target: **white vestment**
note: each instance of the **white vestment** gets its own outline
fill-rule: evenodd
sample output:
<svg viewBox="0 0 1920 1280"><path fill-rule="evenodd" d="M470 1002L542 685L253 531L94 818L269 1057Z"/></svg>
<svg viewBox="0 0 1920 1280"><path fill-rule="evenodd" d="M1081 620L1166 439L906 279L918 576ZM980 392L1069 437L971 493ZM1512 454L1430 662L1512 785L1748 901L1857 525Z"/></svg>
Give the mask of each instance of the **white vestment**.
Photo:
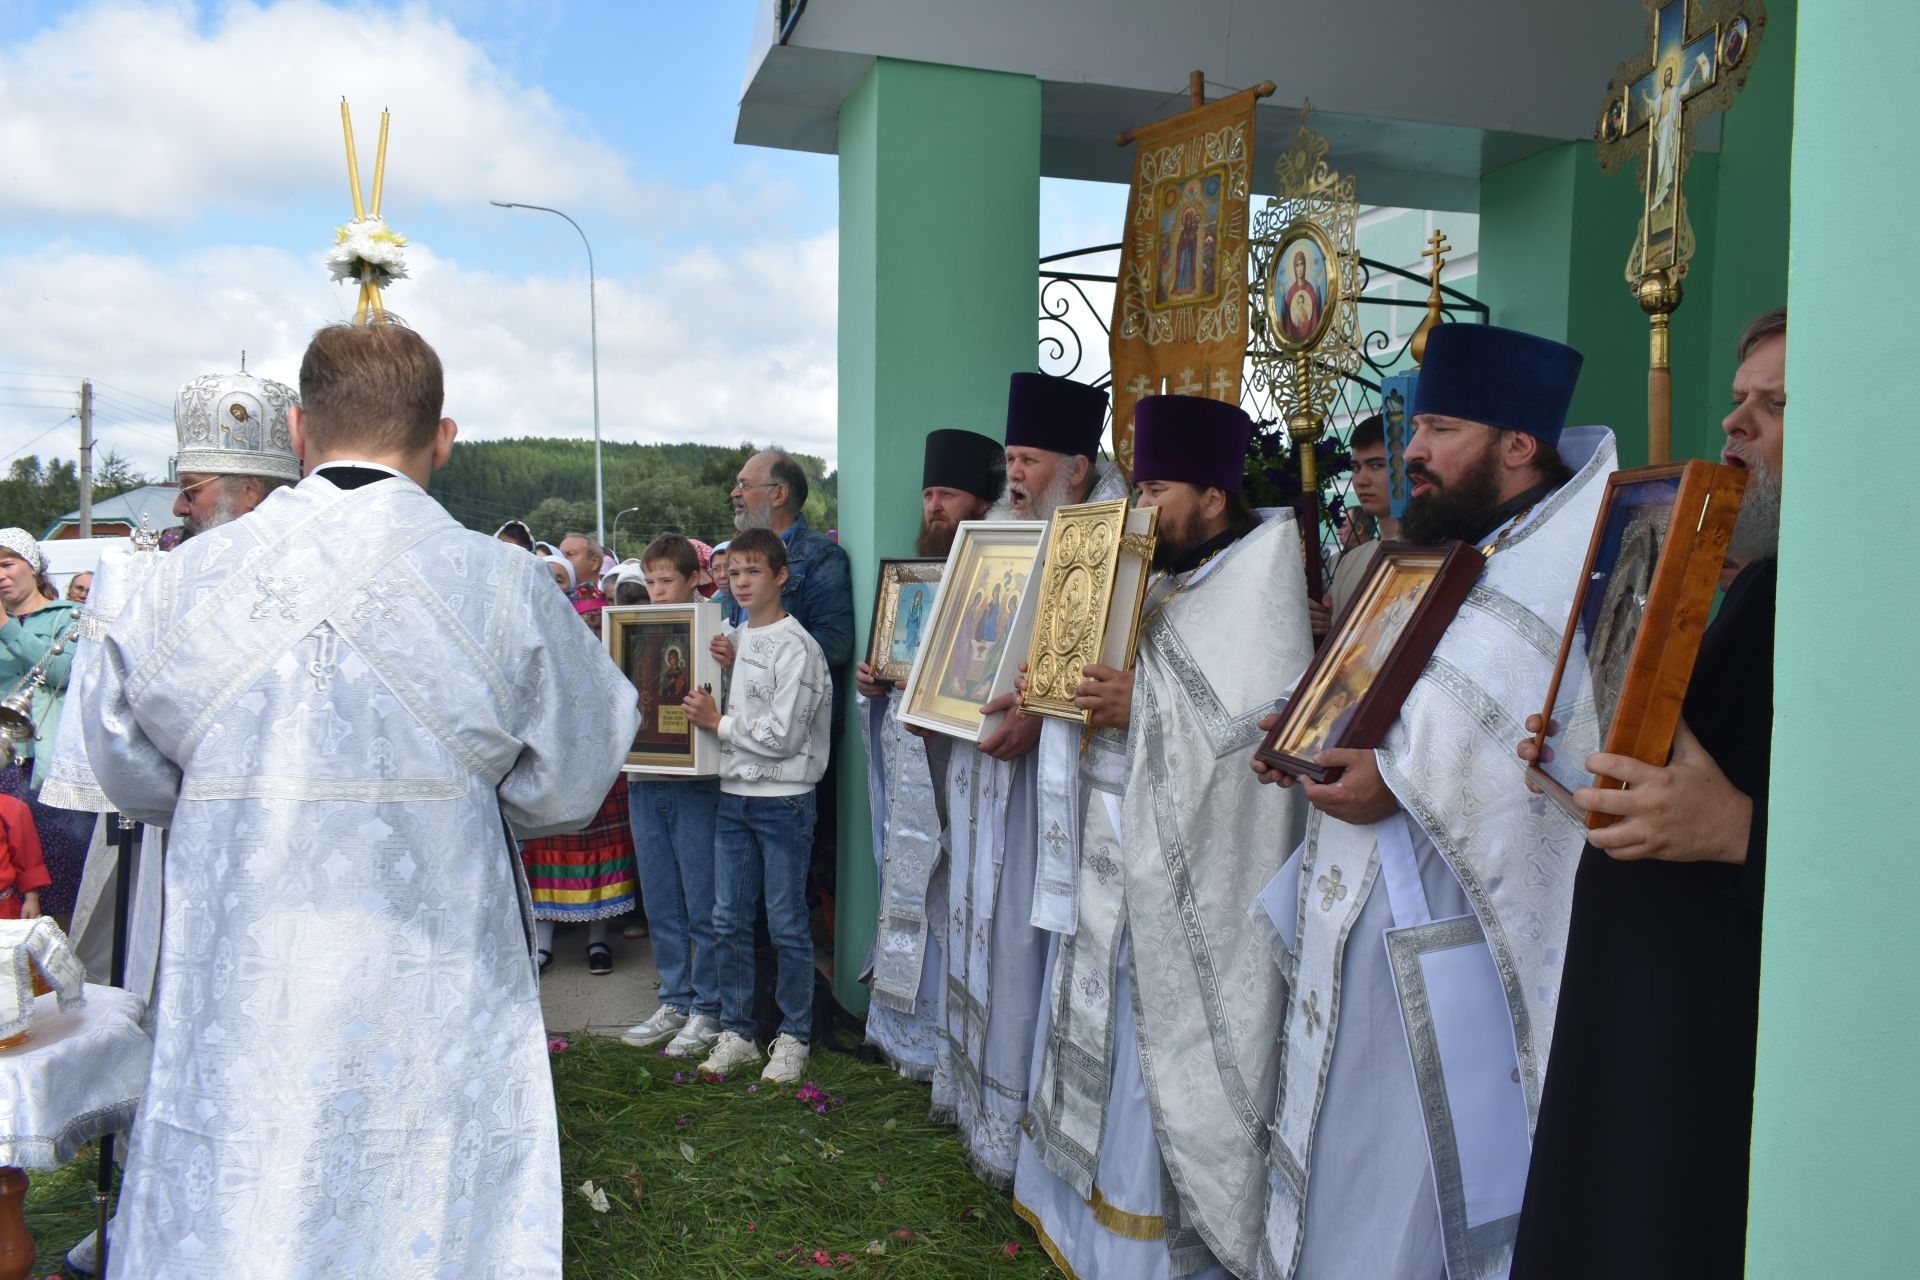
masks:
<svg viewBox="0 0 1920 1280"><path fill-rule="evenodd" d="M1265 899L1287 904L1278 921L1289 981L1265 1237L1258 1268L1264 1280L1478 1280L1506 1275L1524 1184L1531 1130L1545 1067L1583 830L1554 804L1527 791L1515 746L1546 694L1601 497L1616 462L1611 434L1597 427L1565 431L1560 452L1578 469L1573 479L1510 523L1376 754L1382 776L1402 810L1369 828L1311 814L1306 841ZM1592 744L1569 740L1559 747L1583 756Z"/></svg>
<svg viewBox="0 0 1920 1280"><path fill-rule="evenodd" d="M899 718L900 696L874 701L858 698L867 765L878 883L878 916L868 966L871 996L865 1036L906 1077L930 1082L935 1068L945 974L945 915L928 912L928 890L933 878L944 870L940 819L928 749L937 746L906 731Z"/></svg>
<svg viewBox="0 0 1920 1280"><path fill-rule="evenodd" d="M398 478L343 491L321 474L270 496L250 515L197 536L163 559L106 638L87 752L107 796L127 817L170 827L156 991L156 1047L113 1240L112 1275L126 1280L208 1276L558 1277L562 1200L551 1076L528 941L526 891L502 819L534 835L584 826L605 799L637 726L631 687L531 555L461 527L413 483Z"/></svg>
<svg viewBox="0 0 1920 1280"><path fill-rule="evenodd" d="M1087 781L1077 863L1077 927L1060 938L1049 981L1045 1033L1019 1175L1017 1204L1076 1274L1136 1278L1194 1275L1218 1265L1241 1275L1252 1271L1261 1233L1278 1044L1272 1034L1284 1007L1283 979L1245 907L1279 869L1298 839L1304 807L1296 793L1261 788L1247 758L1262 736L1257 723L1298 680L1313 654L1298 527L1286 514L1264 523L1191 576L1163 575L1146 594L1129 731L1096 734L1085 756ZM1075 1194L1063 1199L1054 1178Z"/></svg>
<svg viewBox="0 0 1920 1280"><path fill-rule="evenodd" d="M85 723L93 713L103 642L122 608L158 564L159 551L134 545L103 550L77 628L66 703L41 799L49 805L105 815L112 809L94 774L86 752ZM102 986L110 983L113 937L118 924L114 913L116 881L123 870L130 875L127 968L122 985L142 1000L143 1017L152 995L152 958L156 955L160 913L160 873L163 837L157 828L141 828L135 836L131 869L120 868L116 843L110 840L104 815L95 823L71 920L70 937L76 954L87 967L89 980Z"/></svg>
<svg viewBox="0 0 1920 1280"><path fill-rule="evenodd" d="M1047 719L1042 726L1043 741L1036 750L1013 761L996 761L965 741L954 740L947 778L948 875L934 878L927 910L942 910L947 921L947 982L944 1017L933 1083L933 1115L958 1124L974 1172L996 1186L1011 1186L1019 1146L1019 1126L1027 1111L1028 1087L1044 978L1048 934L1033 925L1037 855L1037 776L1047 734L1078 734L1063 722ZM1125 498L1126 480L1111 463L1101 462L1086 502Z"/></svg>

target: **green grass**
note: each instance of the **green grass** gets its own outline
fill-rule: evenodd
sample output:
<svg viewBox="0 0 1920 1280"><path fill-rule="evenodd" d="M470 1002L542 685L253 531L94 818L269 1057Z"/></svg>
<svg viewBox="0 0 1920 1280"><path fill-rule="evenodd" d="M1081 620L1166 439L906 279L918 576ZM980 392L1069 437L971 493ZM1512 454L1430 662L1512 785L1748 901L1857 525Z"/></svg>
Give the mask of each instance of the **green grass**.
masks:
<svg viewBox="0 0 1920 1280"><path fill-rule="evenodd" d="M928 1088L844 1053L820 1053L807 1074L827 1096L825 1115L796 1097L796 1090L758 1084L756 1073L729 1083L703 1084L686 1065L606 1039L582 1036L551 1058L560 1116L563 1176L566 1184L564 1254L566 1275L591 1280L662 1277L847 1276L931 1280L1004 1280L1058 1275L1004 1195L973 1177L951 1128L928 1121ZM60 1255L91 1227L92 1149L83 1158L56 1173L31 1175L28 1220L43 1250L33 1275L61 1274ZM605 1192L607 1209L599 1213L578 1189L588 1179Z"/></svg>

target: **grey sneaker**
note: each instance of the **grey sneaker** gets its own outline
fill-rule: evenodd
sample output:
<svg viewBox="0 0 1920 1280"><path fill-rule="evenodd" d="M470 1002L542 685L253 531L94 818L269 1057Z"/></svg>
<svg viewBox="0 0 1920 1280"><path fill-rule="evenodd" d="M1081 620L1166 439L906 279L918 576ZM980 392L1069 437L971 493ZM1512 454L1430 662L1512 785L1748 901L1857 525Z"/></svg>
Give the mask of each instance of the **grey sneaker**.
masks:
<svg viewBox="0 0 1920 1280"><path fill-rule="evenodd" d="M97 1274L97 1250L99 1235L97 1228L71 1248L66 1255L65 1260L67 1268L79 1275L93 1276Z"/></svg>
<svg viewBox="0 0 1920 1280"><path fill-rule="evenodd" d="M762 1053L753 1041L732 1031L721 1031L709 1056L700 1064L698 1071L703 1078L723 1080L736 1069L761 1061Z"/></svg>
<svg viewBox="0 0 1920 1280"><path fill-rule="evenodd" d="M768 1063L760 1076L763 1081L779 1084L799 1084L803 1079L810 1056L809 1045L790 1035L781 1034L770 1045Z"/></svg>
<svg viewBox="0 0 1920 1280"><path fill-rule="evenodd" d="M685 1026L688 1020L688 1013L670 1006L662 1005L646 1020L622 1033L621 1040L628 1045L645 1048L670 1040Z"/></svg>
<svg viewBox="0 0 1920 1280"><path fill-rule="evenodd" d="M696 1014L687 1019L685 1024L662 1051L664 1055L671 1058L704 1057L712 1048L723 1028L717 1018Z"/></svg>

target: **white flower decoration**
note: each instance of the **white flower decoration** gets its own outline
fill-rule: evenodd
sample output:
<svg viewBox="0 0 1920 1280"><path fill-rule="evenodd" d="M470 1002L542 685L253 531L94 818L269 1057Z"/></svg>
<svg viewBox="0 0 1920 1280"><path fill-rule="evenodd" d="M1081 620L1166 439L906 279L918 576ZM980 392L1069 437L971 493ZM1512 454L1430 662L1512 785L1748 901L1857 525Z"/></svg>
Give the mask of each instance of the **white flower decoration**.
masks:
<svg viewBox="0 0 1920 1280"><path fill-rule="evenodd" d="M393 231L382 218L368 218L336 228L334 245L325 259L335 281L352 281L384 288L396 280L408 278L403 252L408 242L405 236Z"/></svg>

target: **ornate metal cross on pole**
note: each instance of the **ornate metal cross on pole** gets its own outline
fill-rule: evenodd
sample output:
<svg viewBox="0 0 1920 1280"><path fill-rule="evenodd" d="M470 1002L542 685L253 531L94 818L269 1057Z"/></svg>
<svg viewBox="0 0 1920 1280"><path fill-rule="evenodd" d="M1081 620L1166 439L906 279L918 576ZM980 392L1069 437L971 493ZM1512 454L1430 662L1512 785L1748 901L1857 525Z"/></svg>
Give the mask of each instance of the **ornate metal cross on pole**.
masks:
<svg viewBox="0 0 1920 1280"><path fill-rule="evenodd" d="M1625 275L1651 324L1649 391L1648 461L1665 462L1671 454L1670 317L1684 298L1681 284L1696 246L1686 211L1683 182L1699 119L1709 111L1726 109L1744 84L1767 20L1762 0L1645 0L1649 15L1650 51L1622 62L1610 82L1595 133L1601 167L1611 174L1631 156L1642 155L1643 214Z"/></svg>

